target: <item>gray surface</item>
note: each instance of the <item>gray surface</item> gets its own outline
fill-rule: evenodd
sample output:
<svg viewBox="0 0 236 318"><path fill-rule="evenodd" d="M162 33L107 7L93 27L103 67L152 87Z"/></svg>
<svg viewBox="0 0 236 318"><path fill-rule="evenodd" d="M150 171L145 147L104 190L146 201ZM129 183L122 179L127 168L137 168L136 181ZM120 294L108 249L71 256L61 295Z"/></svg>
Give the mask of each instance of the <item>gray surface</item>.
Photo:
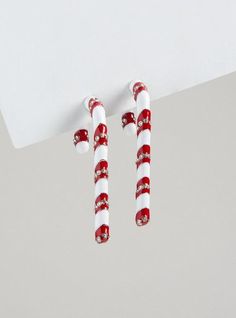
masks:
<svg viewBox="0 0 236 318"><path fill-rule="evenodd" d="M236 73L226 77L160 101L153 111L152 220L149 226L138 229L133 222L134 204L135 171L133 162L135 155L135 138L125 139L116 117L109 119L110 135L110 192L112 237L108 245L98 246L93 240L93 193L92 152L82 158L75 155L71 140L71 134L66 134L49 141L21 150L14 150L1 119L0 132L1 156L0 179L0 252L0 318L36 318L115 317L206 318L235 317L236 268L236 235L235 231L236 213L235 191L236 133L235 123L236 117ZM121 168L127 180L122 179Z"/></svg>

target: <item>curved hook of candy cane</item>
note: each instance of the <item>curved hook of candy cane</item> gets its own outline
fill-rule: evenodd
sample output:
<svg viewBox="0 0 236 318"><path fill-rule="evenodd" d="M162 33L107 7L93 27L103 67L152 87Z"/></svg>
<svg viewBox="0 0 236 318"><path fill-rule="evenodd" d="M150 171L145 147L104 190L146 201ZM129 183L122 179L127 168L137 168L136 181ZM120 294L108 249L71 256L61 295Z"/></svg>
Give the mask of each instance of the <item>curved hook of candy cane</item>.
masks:
<svg viewBox="0 0 236 318"><path fill-rule="evenodd" d="M137 170L137 177L136 200L136 215L135 219L138 226L142 226L148 223L150 218L150 157L151 125L151 120L150 101L150 97L146 85L140 81L132 81L130 84L130 90L133 96L136 103L137 113L137 122L136 126L137 130L137 158L136 162Z"/></svg>
<svg viewBox="0 0 236 318"><path fill-rule="evenodd" d="M122 125L123 129L127 136L128 135L134 135L136 132L136 121L135 114L132 112L127 112L122 115Z"/></svg>
<svg viewBox="0 0 236 318"><path fill-rule="evenodd" d="M92 119L93 123L94 141L94 166L95 198L95 239L99 244L107 242L110 236L109 231L109 214L108 191L108 138L106 122L106 115L104 107L101 101L96 98L92 96L87 98L84 102L86 109L90 112Z"/></svg>
<svg viewBox="0 0 236 318"><path fill-rule="evenodd" d="M75 148L78 154L83 154L87 152L88 152L89 148L89 141L88 130L84 129L79 129L74 133L74 137L73 141Z"/></svg>

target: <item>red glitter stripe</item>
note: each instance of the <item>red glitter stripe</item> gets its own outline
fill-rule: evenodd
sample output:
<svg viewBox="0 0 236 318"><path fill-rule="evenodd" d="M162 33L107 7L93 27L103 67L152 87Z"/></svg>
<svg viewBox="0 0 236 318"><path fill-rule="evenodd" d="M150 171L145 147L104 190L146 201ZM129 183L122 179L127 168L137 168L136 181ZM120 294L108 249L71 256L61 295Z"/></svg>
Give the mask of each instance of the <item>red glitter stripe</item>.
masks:
<svg viewBox="0 0 236 318"><path fill-rule="evenodd" d="M150 146L148 145L144 145L141 147L140 148L137 153L137 162L136 160L137 169L141 164L145 163L149 163L150 165ZM145 157L145 155L149 155L149 159L148 157ZM140 156L143 156L143 158L140 158Z"/></svg>
<svg viewBox="0 0 236 318"><path fill-rule="evenodd" d="M125 112L127 113L123 114L122 119L122 126L123 128L129 124L133 123L135 124L136 122L135 117L133 112Z"/></svg>
<svg viewBox="0 0 236 318"><path fill-rule="evenodd" d="M142 178L137 182L136 195L136 200L141 194L145 193L149 193L150 195L150 179L148 177L144 177ZM149 188L144 187L146 184L148 187ZM143 186L143 188L142 189L139 187Z"/></svg>
<svg viewBox="0 0 236 318"><path fill-rule="evenodd" d="M139 115L137 121L137 136L138 136L140 132L146 130L146 129L151 130L151 111L148 109L144 109Z"/></svg>
<svg viewBox="0 0 236 318"><path fill-rule="evenodd" d="M100 123L97 127L94 133L94 150L96 150L98 146L103 145L107 146L108 145L108 141L107 132L108 132L107 127L105 124Z"/></svg>
<svg viewBox="0 0 236 318"><path fill-rule="evenodd" d="M135 216L136 223L138 226L142 226L148 223L150 219L150 210L148 208L144 208L142 209L136 213L136 218Z"/></svg>
<svg viewBox="0 0 236 318"><path fill-rule="evenodd" d="M106 193L102 193L96 198L95 202L95 213L96 213L103 210L108 210L109 208L108 198L108 194ZM103 201L103 200L107 201L106 203L104 202L98 207L96 207L96 206L98 203L99 202Z"/></svg>
<svg viewBox="0 0 236 318"><path fill-rule="evenodd" d="M80 142L84 141L89 142L88 131L85 129L81 129L77 131L74 134L74 145L76 145Z"/></svg>
<svg viewBox="0 0 236 318"><path fill-rule="evenodd" d="M108 241L110 235L109 232L109 226L105 225L102 225L102 226L98 228L95 232L95 239L99 244L104 243Z"/></svg>
<svg viewBox="0 0 236 318"><path fill-rule="evenodd" d="M95 178L94 179L95 183L99 180L103 178L108 178L108 162L106 160L103 160L99 161L95 168L95 172ZM101 171L105 168L106 172ZM96 173L98 173L98 171L100 171L99 174L97 174Z"/></svg>

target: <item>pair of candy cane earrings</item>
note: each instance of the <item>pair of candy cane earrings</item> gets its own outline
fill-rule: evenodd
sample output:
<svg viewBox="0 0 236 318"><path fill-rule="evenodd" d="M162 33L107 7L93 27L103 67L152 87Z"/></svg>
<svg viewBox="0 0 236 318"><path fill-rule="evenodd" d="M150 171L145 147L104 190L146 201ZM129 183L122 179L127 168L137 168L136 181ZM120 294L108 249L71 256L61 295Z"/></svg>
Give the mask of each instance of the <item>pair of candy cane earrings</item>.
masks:
<svg viewBox="0 0 236 318"><path fill-rule="evenodd" d="M146 86L141 81L133 81L130 85L130 90L136 103L137 115L137 121L133 112L127 112L122 115L122 127L128 134L137 133L137 157L136 161L137 175L136 200L136 215L135 219L138 226L142 226L148 223L150 218L150 153L151 123L150 98ZM108 132L106 124L106 117L105 110L101 101L94 97L88 97L84 103L86 108L90 113L93 121L94 143L94 166L95 198L95 240L99 243L104 243L108 241L109 237L109 213L108 190ZM89 142L88 131L85 129L78 129L74 135L74 144L78 153L84 153L88 151L89 147Z"/></svg>

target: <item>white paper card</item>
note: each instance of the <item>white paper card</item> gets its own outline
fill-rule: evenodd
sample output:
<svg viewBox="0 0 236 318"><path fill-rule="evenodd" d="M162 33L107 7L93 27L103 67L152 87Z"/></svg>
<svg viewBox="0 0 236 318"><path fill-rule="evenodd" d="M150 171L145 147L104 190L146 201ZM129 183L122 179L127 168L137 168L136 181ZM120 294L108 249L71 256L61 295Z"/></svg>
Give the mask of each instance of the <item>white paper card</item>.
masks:
<svg viewBox="0 0 236 318"><path fill-rule="evenodd" d="M236 39L235 35L236 25L236 0L217 1L205 0L164 0L121 0L117 1L105 0L43 0L39 1L25 0L0 0L0 106L14 145L19 148L45 139L60 133L79 128L90 121L89 115L80 104L87 95L93 94L103 99L108 115L121 112L134 106L127 87L128 83L133 79L141 79L148 84L153 102L159 98L229 73L236 70Z"/></svg>

